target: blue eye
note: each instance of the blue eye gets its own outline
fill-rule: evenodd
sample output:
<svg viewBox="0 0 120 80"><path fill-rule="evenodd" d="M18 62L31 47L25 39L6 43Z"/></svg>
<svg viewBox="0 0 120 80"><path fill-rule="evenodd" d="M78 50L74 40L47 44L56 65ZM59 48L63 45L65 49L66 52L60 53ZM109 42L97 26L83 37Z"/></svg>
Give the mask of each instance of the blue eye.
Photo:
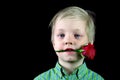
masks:
<svg viewBox="0 0 120 80"><path fill-rule="evenodd" d="M79 34L74 34L74 37L78 39L80 36Z"/></svg>
<svg viewBox="0 0 120 80"><path fill-rule="evenodd" d="M65 37L65 34L59 34L58 36L62 38Z"/></svg>

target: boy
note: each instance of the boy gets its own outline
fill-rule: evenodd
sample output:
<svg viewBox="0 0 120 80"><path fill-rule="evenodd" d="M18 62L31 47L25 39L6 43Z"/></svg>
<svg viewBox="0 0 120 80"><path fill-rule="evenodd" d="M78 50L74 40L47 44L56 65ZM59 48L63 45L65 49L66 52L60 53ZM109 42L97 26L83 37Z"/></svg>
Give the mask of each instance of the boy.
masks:
<svg viewBox="0 0 120 80"><path fill-rule="evenodd" d="M84 61L84 59L88 57L88 58L93 59L95 55L96 54L93 54L95 51L96 50L92 50L92 52L89 57L89 55L84 55L82 51L80 52L75 51L78 49L80 49L85 45L89 45L87 44L93 45L94 41L95 31L94 23L90 15L86 11L79 7L73 6L69 7L68 7L58 12L53 18L50 23L50 25L52 29L51 40L54 50L55 50L58 57L58 61L56 64L55 68L53 68L37 76L34 80L104 80L102 76L101 76L95 72L87 68L86 64ZM92 57L91 55L92 54Z"/></svg>

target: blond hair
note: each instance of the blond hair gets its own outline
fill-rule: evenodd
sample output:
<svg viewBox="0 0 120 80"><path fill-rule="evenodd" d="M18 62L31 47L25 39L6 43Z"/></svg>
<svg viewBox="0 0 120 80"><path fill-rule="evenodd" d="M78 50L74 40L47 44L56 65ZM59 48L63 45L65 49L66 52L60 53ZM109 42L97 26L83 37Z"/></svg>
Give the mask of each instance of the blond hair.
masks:
<svg viewBox="0 0 120 80"><path fill-rule="evenodd" d="M68 7L62 10L61 10L54 16L49 25L52 29L52 33L51 36L52 34L51 38L51 42L53 39L53 35L55 23L59 20L65 18L76 19L80 19L85 20L87 25L86 30L88 36L89 42L93 43L95 38L95 27L93 17L85 10L79 7L75 6L70 6L72 7Z"/></svg>

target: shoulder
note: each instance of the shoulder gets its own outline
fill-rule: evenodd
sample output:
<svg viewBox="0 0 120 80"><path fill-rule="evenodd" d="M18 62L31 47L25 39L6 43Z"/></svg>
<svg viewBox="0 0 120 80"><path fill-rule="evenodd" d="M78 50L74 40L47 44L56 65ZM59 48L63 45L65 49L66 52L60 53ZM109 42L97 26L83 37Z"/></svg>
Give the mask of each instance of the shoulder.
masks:
<svg viewBox="0 0 120 80"><path fill-rule="evenodd" d="M51 73L53 73L53 68L50 69L40 74L33 79L34 80L45 80L49 79Z"/></svg>
<svg viewBox="0 0 120 80"><path fill-rule="evenodd" d="M90 78L93 80L104 80L104 79L101 75L90 69L88 69L88 70L89 75L88 73L89 77Z"/></svg>

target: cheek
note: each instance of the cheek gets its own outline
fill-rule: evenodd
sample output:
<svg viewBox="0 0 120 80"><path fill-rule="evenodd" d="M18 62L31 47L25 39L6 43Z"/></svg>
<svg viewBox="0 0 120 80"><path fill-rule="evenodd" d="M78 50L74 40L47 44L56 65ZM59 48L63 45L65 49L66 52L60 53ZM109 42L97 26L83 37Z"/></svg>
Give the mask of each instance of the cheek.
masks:
<svg viewBox="0 0 120 80"><path fill-rule="evenodd" d="M63 48L62 44L57 41L52 43L55 50L59 50Z"/></svg>
<svg viewBox="0 0 120 80"><path fill-rule="evenodd" d="M80 40L79 44L83 45L88 43L88 38L89 37L85 36Z"/></svg>
<svg viewBox="0 0 120 80"><path fill-rule="evenodd" d="M88 42L88 38L87 34L84 38L84 41L87 42Z"/></svg>

